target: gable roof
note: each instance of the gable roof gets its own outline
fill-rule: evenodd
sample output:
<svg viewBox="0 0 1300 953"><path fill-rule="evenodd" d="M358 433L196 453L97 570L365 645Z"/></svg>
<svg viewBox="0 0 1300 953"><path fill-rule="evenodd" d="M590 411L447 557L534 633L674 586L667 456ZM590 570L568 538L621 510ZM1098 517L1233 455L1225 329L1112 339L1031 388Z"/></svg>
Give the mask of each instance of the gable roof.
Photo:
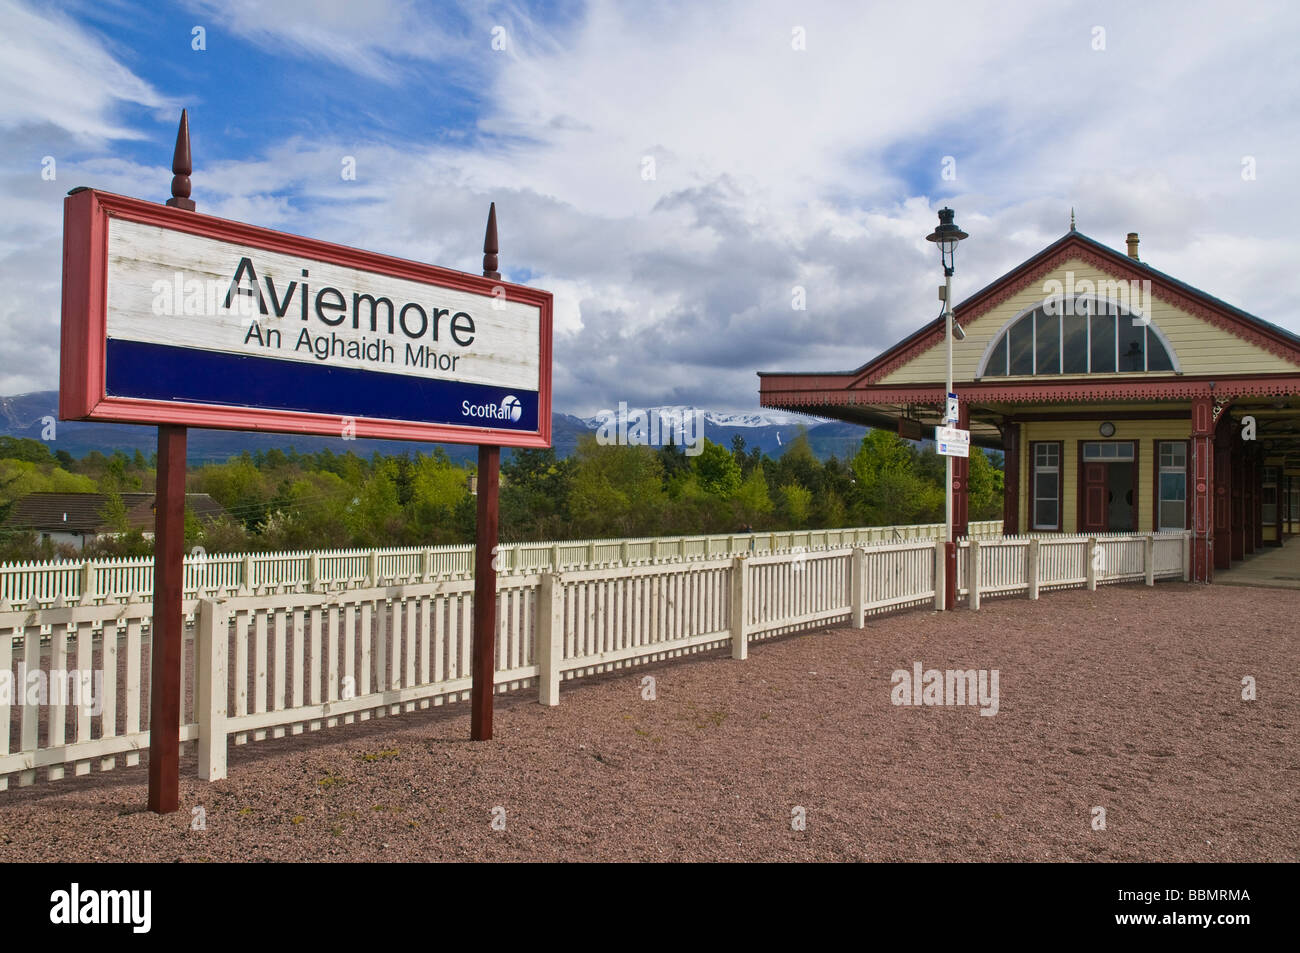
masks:
<svg viewBox="0 0 1300 953"><path fill-rule="evenodd" d="M1040 281L1066 261L1077 258L1120 279L1150 280L1152 295L1280 357L1300 364L1300 336L1240 309L1079 232L1073 230L953 307L954 318L962 327L1036 281ZM849 386L874 383L945 339L944 319L940 315L857 369L839 373L850 381ZM761 376L838 376L831 372L805 372L759 371Z"/></svg>
<svg viewBox="0 0 1300 953"><path fill-rule="evenodd" d="M113 531L106 524L102 515L109 498L105 493L37 492L16 500L5 523L10 528L30 529L42 532L63 532L82 535ZM156 494L149 492L125 492L120 495L126 511L128 528L153 533L154 525L153 502ZM217 518L226 511L206 493L186 493L186 505L200 520L207 522Z"/></svg>

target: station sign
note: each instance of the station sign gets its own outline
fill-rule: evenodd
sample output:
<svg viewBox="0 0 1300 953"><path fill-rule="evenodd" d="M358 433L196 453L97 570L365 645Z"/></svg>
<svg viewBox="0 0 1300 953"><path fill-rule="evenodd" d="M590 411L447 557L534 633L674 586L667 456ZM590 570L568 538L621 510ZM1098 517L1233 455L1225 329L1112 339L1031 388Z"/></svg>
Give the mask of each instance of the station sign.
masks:
<svg viewBox="0 0 1300 953"><path fill-rule="evenodd" d="M69 195L65 207L60 417L72 419L540 448L550 446L551 402L552 295L548 292L87 189Z"/></svg>
<svg viewBox="0 0 1300 953"><path fill-rule="evenodd" d="M936 447L939 454L949 456L968 457L970 445L970 431L947 427L936 427L935 432Z"/></svg>

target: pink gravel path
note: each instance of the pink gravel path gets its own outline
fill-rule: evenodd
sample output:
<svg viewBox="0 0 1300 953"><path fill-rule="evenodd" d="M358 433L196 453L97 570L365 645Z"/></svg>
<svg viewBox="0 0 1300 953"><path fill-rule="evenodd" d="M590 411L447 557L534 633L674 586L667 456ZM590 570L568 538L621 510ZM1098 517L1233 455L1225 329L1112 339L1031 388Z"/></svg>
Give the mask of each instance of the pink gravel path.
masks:
<svg viewBox="0 0 1300 953"><path fill-rule="evenodd" d="M437 709L231 748L230 779L210 785L195 779L192 754L182 761L181 813L161 818L142 811L146 780L143 766L0 792L0 860L288 861L293 860L1061 860L1300 861L1300 637L1300 591L1170 584L1050 593L1036 603L1020 598L986 602L981 612L910 612L872 621L867 630L826 630L755 645L745 663L718 654L565 683L559 708L540 707L533 692L498 699L496 740L469 744L467 707ZM970 708L896 707L890 701L890 673L919 661L927 668L999 669L1000 712L990 718ZM1250 674L1258 682L1258 700L1241 700L1241 679ZM206 809L206 831L189 830L192 805ZM1090 829L1092 807L1106 807L1106 831ZM655 677L658 700L641 699L641 678ZM806 809L806 831L791 830L794 807ZM492 809L504 807L505 830L492 829Z"/></svg>

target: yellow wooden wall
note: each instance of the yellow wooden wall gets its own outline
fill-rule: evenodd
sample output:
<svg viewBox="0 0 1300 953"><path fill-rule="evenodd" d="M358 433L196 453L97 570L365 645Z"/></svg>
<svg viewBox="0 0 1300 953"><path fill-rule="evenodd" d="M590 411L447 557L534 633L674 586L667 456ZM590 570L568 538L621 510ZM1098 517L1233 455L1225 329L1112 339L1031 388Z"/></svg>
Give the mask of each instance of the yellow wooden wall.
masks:
<svg viewBox="0 0 1300 953"><path fill-rule="evenodd" d="M1205 321L1190 315L1152 294L1151 319L1169 341L1184 374L1269 373L1292 371L1298 366ZM1043 283L1054 278L1066 285L1066 271L1073 271L1075 283L1085 279L1095 282L1115 281L1113 277L1080 260L1073 259L965 326L967 339L953 344L954 378L957 382L972 380L988 344L1009 320L1025 310L1042 302L1047 295ZM886 375L879 383L892 384L942 382L946 377L946 346L942 340L907 364ZM1042 379L1060 381L1079 376L1045 375ZM1146 372L1152 377L1173 377L1175 372ZM955 289L955 297L960 300L960 289Z"/></svg>
<svg viewBox="0 0 1300 953"><path fill-rule="evenodd" d="M1030 441L1062 441L1062 533L1078 532L1078 466L1081 442L1106 440L1137 441L1138 512L1136 530L1144 532L1150 531L1152 524L1154 485L1153 471L1156 466L1154 439L1185 440L1190 438L1191 420L1113 420L1116 430L1112 438L1101 438L1097 429L1106 416L1099 416L1096 420L1042 421L1025 422L1021 426L1020 481L1021 493L1019 516L1021 532L1032 532L1030 505L1032 491Z"/></svg>

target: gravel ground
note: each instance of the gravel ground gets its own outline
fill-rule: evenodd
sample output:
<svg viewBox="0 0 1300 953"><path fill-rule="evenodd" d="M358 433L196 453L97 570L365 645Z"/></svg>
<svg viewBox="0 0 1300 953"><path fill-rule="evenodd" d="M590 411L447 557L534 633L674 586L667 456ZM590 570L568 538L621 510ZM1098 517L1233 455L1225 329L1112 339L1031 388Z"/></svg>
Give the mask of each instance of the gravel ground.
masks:
<svg viewBox="0 0 1300 953"><path fill-rule="evenodd" d="M1022 598L986 602L981 612L910 612L872 621L867 630L825 630L754 645L748 661L702 656L565 683L560 707L543 708L532 691L497 699L496 740L468 743L468 706L434 709L231 748L229 780L210 784L195 779L193 752L182 760L181 812L161 818L145 811L145 766L0 791L0 860L298 861L303 860L911 860L1300 861L1299 591L1163 584L1050 593L1034 604ZM891 705L891 672L923 667L999 670L999 711L985 718L976 707L908 707ZM1258 700L1240 699L1245 675L1257 679ZM190 830L192 807L203 806L207 830ZM657 699L642 700L643 676L654 676ZM1096 806L1106 808L1106 830L1091 829ZM792 830L793 809L804 808L807 829Z"/></svg>

